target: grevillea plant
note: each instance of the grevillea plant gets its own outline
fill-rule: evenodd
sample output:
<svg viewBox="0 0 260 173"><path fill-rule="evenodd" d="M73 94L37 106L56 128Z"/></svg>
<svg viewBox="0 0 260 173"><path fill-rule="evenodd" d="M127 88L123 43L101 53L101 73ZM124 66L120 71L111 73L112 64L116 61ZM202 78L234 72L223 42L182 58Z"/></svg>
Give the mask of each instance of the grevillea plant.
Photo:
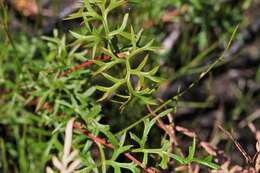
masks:
<svg viewBox="0 0 260 173"><path fill-rule="evenodd" d="M161 82L159 78L155 76L160 66L155 67L150 70L143 70L146 66L149 57L148 52L157 50L152 45L153 41L146 43L142 43L141 38L143 33L142 29L136 33L132 27L128 27L127 23L129 14L128 13L124 15L122 22L117 28L113 20L109 20L109 16L115 8L120 7L127 2L123 0L118 1L116 0L112 0L108 2L104 1L85 1L84 5L79 12L71 15L68 19L80 18L84 19L82 24L85 29L80 33L78 33L71 31L71 33L77 40L72 44L78 46L87 48L91 53L92 61L99 67L91 73L94 76L101 75L109 82L108 86L99 85L95 87L104 93L102 97L98 100L101 101L107 98L111 98L115 101L124 105L133 98L138 98L149 104L155 104L155 101L150 98L150 95L155 91L155 87L145 81L148 80L157 83ZM96 55L109 59L109 61L95 60ZM134 62L141 58L143 59L141 63L135 67Z"/></svg>
<svg viewBox="0 0 260 173"><path fill-rule="evenodd" d="M74 127L80 131L73 140L74 147L80 151L81 162L77 169L79 172L110 172L111 169L118 173L124 170L128 170L135 173L142 170L151 173L156 172L156 169L166 169L171 159L176 161L176 166L181 165L188 165L194 162L213 168L219 167L211 162L211 158L199 159L195 158L195 153L196 143L195 136L193 136L193 143L189 150L189 153L187 157L173 153L170 149L173 144L168 138L157 139L162 143L156 148L148 148L148 138L150 131L160 119L170 114L173 110L172 108L163 111L157 110L160 113L150 120L149 116L142 120L143 124L143 133L141 137L126 130L121 133L114 134L110 130L109 126L100 123L101 115L101 107L92 100L88 101L96 88L104 93L97 101L102 101L108 99L115 102L120 103L122 109L131 100L135 98L139 99L150 106L157 103L152 98L152 94L156 87L150 81L158 83L162 80L155 76L160 66L155 67L150 70L146 69L150 51L154 51L157 49L152 46L153 41L146 43L142 43L142 30L136 33L132 27L128 27L127 21L129 14L125 14L121 23L118 27L110 21L109 15L116 8L122 7L127 2L123 0L100 1L96 0L86 1L79 11L71 15L68 19L73 19L78 18L83 19L80 32L70 31L75 40L67 47L64 36L60 41L55 33L55 38L44 38L51 41L50 48L55 58L64 57L68 58L59 61L72 67L66 69L62 68L64 72L59 72L55 75L41 75L46 79L41 81L47 81L52 80L53 89L49 92L42 93L38 103L37 110L45 106L47 114L61 114L66 117L69 116L77 117L83 123L74 123ZM100 81L99 74L102 78L108 81L108 86L104 86L104 80L94 88L86 82ZM61 94L55 94L57 98L49 100L48 104L53 103L55 108L51 108L45 104L48 97L58 91ZM149 166L150 155L159 161L154 166ZM96 143L97 144L99 156L93 156L92 150ZM60 170L61 163L54 159L54 166ZM85 61L79 65L71 65L78 61ZM92 105L92 108L86 110L87 105ZM48 168L49 172L54 172L55 169ZM41 86L49 86L47 82ZM58 124L57 130L63 126ZM119 160L123 160L121 159L130 161L123 162ZM106 139L97 136L104 136ZM137 62L141 62L138 64L133 64Z"/></svg>
<svg viewBox="0 0 260 173"><path fill-rule="evenodd" d="M0 117L3 123L8 124L8 134L15 134L14 138L7 136L7 142L0 138L0 142L4 160L6 152L12 160L18 160L17 167L13 168L19 172L41 172L45 171L49 173L58 172L62 173L77 172L105 173L110 172L120 173L129 171L134 173L143 172L154 173L164 169L173 170L178 167L187 167L191 169L194 164L204 165L208 169L217 169L218 165L213 162L211 157L197 158L195 151L199 140L195 134L174 125L171 117L175 107L169 108L170 103L176 101L176 97L165 102L157 107L153 94L161 80L156 74L159 69L158 65L152 68L149 62L150 52L158 49L152 46L153 41L142 43L142 30L137 32L127 23L129 14L122 15L122 22L118 23L114 18L115 14L111 15L117 7L124 11L127 0L85 0L80 10L67 18L70 19L83 19L79 30L70 32L73 37L70 43L65 35L60 36L56 29L53 37L43 37L47 42L47 46L40 46L44 42L37 40L30 41L23 39L17 47L8 46L5 58L0 60L1 64L4 68L0 68L0 85L6 94L0 100L6 102L5 107L1 108L1 114L10 116ZM121 109L128 106L129 102L136 99L146 104L150 113L118 133L112 132L109 125L102 121L103 117L110 119L109 115L104 114L101 101L115 102L120 103ZM175 132L189 136L191 145L185 153L176 140ZM158 135L156 139L151 139L152 129L161 130L165 135ZM218 61L217 61L199 76L200 80ZM15 148L12 141L17 141L18 152L7 149ZM133 127L138 127L142 129L142 133L137 133ZM21 47L26 48L29 44L33 45L25 52ZM157 141L157 146L151 146L151 141ZM10 165L4 163L5 173ZM99 99L95 99L102 91L102 95ZM14 79L9 80L10 73ZM15 66L7 65L14 62ZM167 124L161 119L168 120ZM153 106L154 110L149 106Z"/></svg>

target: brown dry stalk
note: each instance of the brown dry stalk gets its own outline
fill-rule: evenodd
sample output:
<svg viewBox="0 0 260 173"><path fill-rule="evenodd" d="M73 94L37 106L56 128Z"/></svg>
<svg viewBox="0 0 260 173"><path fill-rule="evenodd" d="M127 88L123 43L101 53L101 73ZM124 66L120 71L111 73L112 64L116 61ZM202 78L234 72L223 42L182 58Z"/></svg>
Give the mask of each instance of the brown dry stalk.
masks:
<svg viewBox="0 0 260 173"><path fill-rule="evenodd" d="M156 123L158 127L162 129L168 135L170 139L170 142L176 145L177 147L179 144L179 143L177 139L175 134L176 126L173 126L172 117L168 115L169 121L172 124L168 125L164 124L164 122L159 118L158 117ZM194 167L191 165L184 165L179 167L178 167L174 170L177 171L181 171L179 170L183 169L183 171L187 171L190 173L198 173L200 169L200 167L199 165L195 165ZM197 135L193 132L192 132L185 128L178 126L177 125L177 129L181 132L190 137L194 137ZM147 105L147 108L150 113L155 117L157 117L157 116L149 105ZM182 150L180 150L181 157L182 156L184 156L184 154ZM171 147L169 151L173 150L172 149L172 147Z"/></svg>
<svg viewBox="0 0 260 173"><path fill-rule="evenodd" d="M257 142L256 143L256 153L253 158L253 162L256 173L260 173L260 131L256 129L255 125L254 124L250 122L248 125L248 126L252 132L255 136Z"/></svg>
<svg viewBox="0 0 260 173"><path fill-rule="evenodd" d="M180 132L187 136L192 137L190 138L196 137L196 133L188 129L181 126L175 126L176 131Z"/></svg>
<svg viewBox="0 0 260 173"><path fill-rule="evenodd" d="M230 165L230 161L225 162L222 166L221 165L222 170L214 171L214 173L224 173L228 172L226 170L231 173L241 172L242 173L260 173L260 141L258 137L257 139L257 132L258 132L255 127L252 123L249 123L248 125L250 129L255 135L257 140L256 147L256 151L257 151L253 158L246 152L238 142L232 135L231 133L226 130L220 125L218 125L219 130L220 129L230 138L237 148L242 154L245 158L249 164L253 165L253 167L251 167L244 169L241 166L237 165L232 166L229 170L228 168Z"/></svg>
<svg viewBox="0 0 260 173"><path fill-rule="evenodd" d="M214 156L217 160L216 162L220 164L222 164L220 170L215 170L212 172L217 173L227 173L227 169L229 173L232 173L241 172L240 170L246 171L247 170L243 170L243 168L237 165L232 166L230 169L228 168L230 165L230 159L224 155L224 151L218 149L214 147L207 142L203 141L199 139L196 133L191 130L188 129L181 126L175 126L172 121L172 118L169 119L171 124L172 125L168 125L164 124L162 120L158 118L157 121L157 123L158 127L165 131L165 133L171 137L171 134L174 134L174 138L176 138L175 133L175 131L177 131L188 137L192 137L196 136L198 139L199 145L203 148L204 148L207 153ZM190 165L182 165L174 169L178 172L181 171L188 171L194 173L194 172L198 172L199 168L200 168L199 165L193 169L191 169ZM150 106L147 106L148 109L150 113L154 116L156 116L156 115L153 111ZM180 145L178 143L178 141L176 146ZM173 139L175 140L177 141L177 139Z"/></svg>
<svg viewBox="0 0 260 173"><path fill-rule="evenodd" d="M256 151L257 151L253 158L250 156L234 138L231 134L220 125L218 127L231 139L237 148L243 155L247 161L248 163L253 164L255 173L260 173L260 140L258 139L257 138L256 146ZM253 124L249 124L250 130L251 128L252 132L254 132L256 133L257 131L254 125ZM255 136L257 137L257 135Z"/></svg>
<svg viewBox="0 0 260 173"><path fill-rule="evenodd" d="M227 136L228 137L230 138L240 152L244 157L248 163L252 163L253 161L251 157L243 148L239 143L232 135L231 133L226 130L220 125L218 125L218 128L224 132Z"/></svg>
<svg viewBox="0 0 260 173"><path fill-rule="evenodd" d="M201 147L203 147L209 154L217 157L220 158L220 162L224 161L224 162L221 167L223 169L212 171L215 173L226 173L227 170L229 170L228 172L233 173L239 172L248 173L252 172L253 173L260 173L260 145L259 134L257 135L258 130L257 132L256 127L251 124L250 128L255 134L257 141L256 145L256 149L257 153L255 154L253 158L244 150L240 144L236 141L232 135L221 126L217 126L223 131L224 131L227 136L234 142L236 146L243 155L247 160L250 163L254 165L254 168L251 167L247 169L243 169L241 166L237 165L232 166L230 169L227 168L230 166L230 159L223 155L225 151L219 150L211 146L208 142L202 141L199 142ZM175 130L187 136L192 137L197 136L196 133L186 128L179 126L175 126ZM169 127L163 123L164 122L160 119L157 120L157 125L169 135L172 134L172 130L169 131ZM189 169L189 167L185 165L186 166L181 166L176 168L175 171L183 171ZM152 115L156 116L156 115L148 105L147 107L149 111Z"/></svg>
<svg viewBox="0 0 260 173"><path fill-rule="evenodd" d="M157 126L163 130L170 138L170 141L176 145L178 145L179 144L175 135L175 133L174 129L171 125L167 125L163 123L163 122L159 117L156 122ZM147 108L150 113L155 117L157 116L155 112L154 112L150 106L151 105L147 105ZM172 122L172 118L169 114L168 118L171 123L172 123L171 120Z"/></svg>
<svg viewBox="0 0 260 173"><path fill-rule="evenodd" d="M256 173L260 173L260 150L258 150L253 159L254 163L254 166ZM258 140L258 145L259 145L260 145L259 142ZM260 147L260 146L259 146L257 147Z"/></svg>

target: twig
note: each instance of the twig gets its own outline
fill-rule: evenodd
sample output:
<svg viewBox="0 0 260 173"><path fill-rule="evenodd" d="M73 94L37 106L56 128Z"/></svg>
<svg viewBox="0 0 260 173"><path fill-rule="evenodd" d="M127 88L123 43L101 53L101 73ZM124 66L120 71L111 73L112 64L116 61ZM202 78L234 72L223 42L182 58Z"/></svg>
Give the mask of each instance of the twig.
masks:
<svg viewBox="0 0 260 173"><path fill-rule="evenodd" d="M164 124L162 120L159 118L158 118L156 123L158 127L165 131L165 132L170 138L171 142L175 144L176 145L180 144L179 143L177 140L176 135L175 137L175 132L173 127L169 125ZM147 108L150 113L155 117L157 117L156 113L154 112L150 106L151 105L147 105Z"/></svg>
<svg viewBox="0 0 260 173"><path fill-rule="evenodd" d="M243 148L238 142L232 135L231 133L226 130L220 125L218 125L218 128L224 132L233 142L237 148L242 154L248 163L252 163L253 162L252 158Z"/></svg>

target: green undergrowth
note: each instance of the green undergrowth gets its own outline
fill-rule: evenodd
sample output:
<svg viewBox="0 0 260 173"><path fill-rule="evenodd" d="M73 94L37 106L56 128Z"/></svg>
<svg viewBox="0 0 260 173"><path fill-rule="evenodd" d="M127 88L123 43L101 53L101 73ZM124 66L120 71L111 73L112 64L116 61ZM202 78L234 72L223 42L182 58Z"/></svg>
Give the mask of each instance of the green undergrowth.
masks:
<svg viewBox="0 0 260 173"><path fill-rule="evenodd" d="M199 50L205 50L192 60L187 60L190 64L183 66L175 76L170 75L160 68L158 57L165 56L160 53L160 45L155 33L150 31L146 32L138 24L140 19L145 20L144 16L132 23L133 19L139 14L138 9L143 7L148 8L145 12L152 11L154 14L141 13L141 15L154 15L171 4L180 7L185 3L173 1L165 4L159 4L153 12L146 3L130 1L130 6L126 0L85 0L80 9L65 20L77 19L82 21L82 25L66 34L54 30L52 36L46 36L29 38L20 33L11 34L8 22L7 9L1 13L1 18L6 19L1 21L0 46L0 106L0 155L0 166L1 172L45 172L47 166L52 167L53 172L61 172L53 159L54 154L60 158L64 155L64 133L66 125L71 118L96 137L106 139L113 149L108 148L100 143L96 146L95 141L78 130L73 130L72 148L78 151L76 158L80 158L80 164L74 169L80 172L117 172L147 172L146 168L159 172L165 170L173 170L177 167L186 165L187 166L199 164L205 170L219 169L219 165L213 161L213 157L206 153L198 144L197 136L189 137L189 144L185 147L175 145L169 136L157 125L159 120L167 121L167 117L176 111L181 96L192 88L215 67L222 61L234 38L238 29L233 27L239 18L230 23L223 23L223 28L228 36L224 52L210 64L204 66L195 72L195 66L206 57L206 51L209 41L204 39L209 32L208 28L217 26L214 22L216 13L210 18L205 19L197 14L205 4L194 0L184 16L185 22L194 21L201 29L193 44L199 44ZM185 89L180 88L178 94L166 101L158 101L156 94L162 84L170 78L174 79L192 73L198 74L196 79ZM124 157L124 153L131 153L136 159L140 161L141 165ZM137 8L126 13L115 16L117 10L125 12L128 5L132 8ZM76 68L87 62L92 64L84 68ZM153 112L147 111L146 105L152 106ZM213 2L204 2L211 7ZM217 3L216 10L222 4ZM2 3L2 9L7 8ZM113 19L117 19L114 24ZM61 75L67 71L66 75ZM228 11L230 7L224 10ZM184 135L180 133L176 135Z"/></svg>

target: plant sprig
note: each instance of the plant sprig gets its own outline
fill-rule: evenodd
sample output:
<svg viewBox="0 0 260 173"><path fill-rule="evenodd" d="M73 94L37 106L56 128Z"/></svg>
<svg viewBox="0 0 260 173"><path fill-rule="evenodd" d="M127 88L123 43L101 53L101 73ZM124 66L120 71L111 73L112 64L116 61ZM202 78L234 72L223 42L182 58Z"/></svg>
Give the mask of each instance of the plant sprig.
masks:
<svg viewBox="0 0 260 173"><path fill-rule="evenodd" d="M142 70L147 66L148 56L147 51L154 51L157 49L152 46L153 40L143 45L140 44L142 35L142 29L136 34L132 26L129 33L126 29L129 14L124 15L122 24L115 28L110 27L109 23L109 13L114 9L126 3L126 1L116 1L112 0L107 3L106 1L85 1L84 5L80 11L72 15L67 19L83 18L84 26L86 26L86 31L83 33L78 33L71 31L71 34L76 38L75 45L79 45L83 47L90 48L92 53L92 60L97 54L111 57L111 59L107 62L96 60L94 62L99 68L92 72L93 76L101 75L113 85L107 86L97 85L96 88L105 94L98 100L100 101L109 98L113 95L118 97L118 99L112 99L116 102L121 103L123 107L128 102L134 97L140 99L144 102L150 104L155 104L155 101L149 96L156 90L147 84L146 79L156 83L161 82L161 79L155 76L160 66L158 66L148 71ZM137 68L133 68L132 62L135 62L140 54L147 54ZM123 67L118 74L110 72L119 67ZM124 39L124 44L120 43L118 39ZM133 80L134 76L138 78L136 84ZM119 56L117 55L123 52L123 56ZM126 48L125 45L129 45Z"/></svg>

